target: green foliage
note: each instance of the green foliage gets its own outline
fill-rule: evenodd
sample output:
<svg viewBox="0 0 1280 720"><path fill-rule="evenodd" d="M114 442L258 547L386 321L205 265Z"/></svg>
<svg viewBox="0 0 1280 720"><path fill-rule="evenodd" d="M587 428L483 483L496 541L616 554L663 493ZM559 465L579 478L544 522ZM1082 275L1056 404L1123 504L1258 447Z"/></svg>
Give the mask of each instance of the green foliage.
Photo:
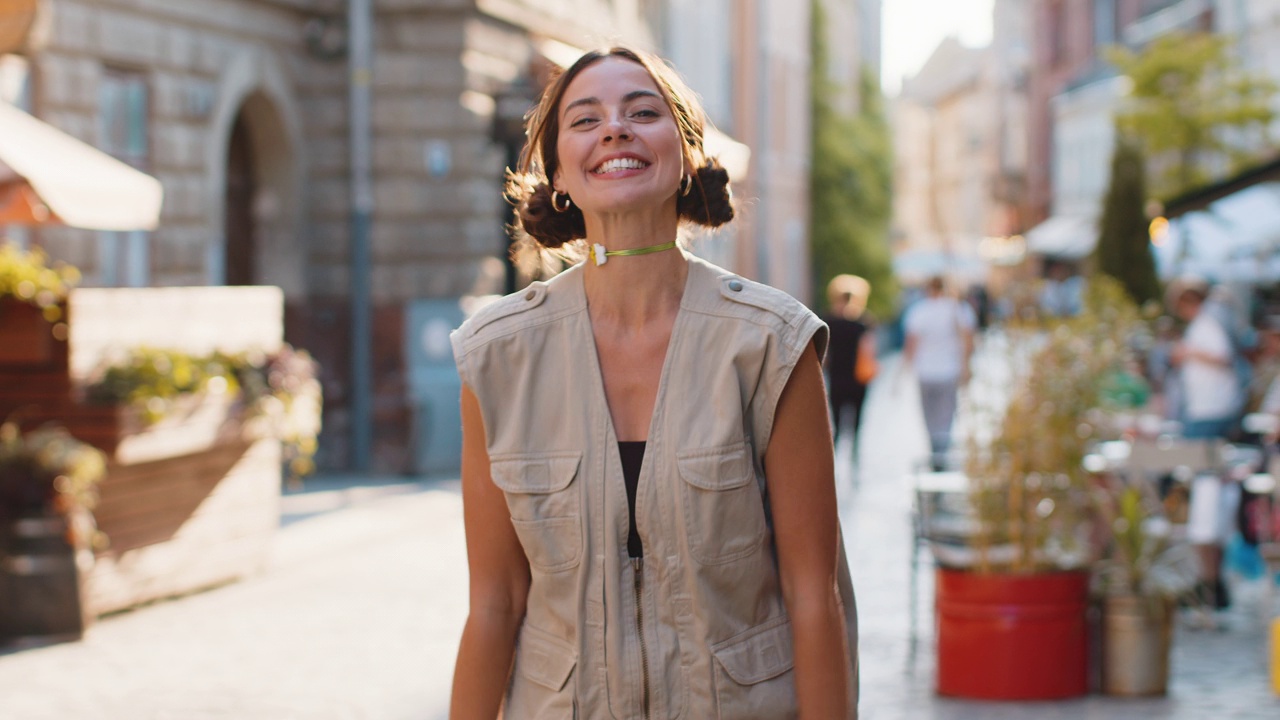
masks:
<svg viewBox="0 0 1280 720"><path fill-rule="evenodd" d="M831 100L839 94L827 75L828 60L822 8L814 1L811 44L812 159L810 181L811 271L817 296L835 274L849 273L866 278L872 286L868 309L875 316L885 317L892 313L898 290L891 266L888 232L892 209L892 186L893 150L881 92L875 77L864 69L859 82L859 112L852 116L840 113Z"/></svg>
<svg viewBox="0 0 1280 720"><path fill-rule="evenodd" d="M1000 378L1000 388L1008 393L1005 407L983 407L975 402L975 425L986 429L971 435L966 471L972 482L971 497L979 528L972 540L979 570L1024 573L1084 567L1092 561L1088 539L1094 514L1090 480L1082 461L1096 442L1108 436L1110 402L1124 402L1110 394L1115 374L1133 363L1128 340L1141 325L1140 312L1117 281L1102 274L1090 279L1083 313L1069 320L1010 327L1008 361L1013 378Z"/></svg>
<svg viewBox="0 0 1280 720"><path fill-rule="evenodd" d="M199 357L178 351L138 348L121 362L106 369L98 380L86 390L90 402L101 404L124 404L138 408L149 422L161 421L176 398L200 393L235 394L251 418L262 418L267 423L269 431L284 442L285 459L290 482L314 472L321 411L321 387L318 380L318 366L309 354L286 345L276 353L211 354Z"/></svg>
<svg viewBox="0 0 1280 720"><path fill-rule="evenodd" d="M62 317L59 304L65 300L71 289L82 279L78 268L61 263L50 265L46 254L39 248L24 250L13 242L0 242L0 298L10 297L41 308L46 320L56 322Z"/></svg>
<svg viewBox="0 0 1280 720"><path fill-rule="evenodd" d="M66 513L76 508L93 509L97 500L96 486L105 475L106 460L102 452L91 446L74 438L61 426L46 426L23 435L16 422L0 423L0 517L18 517L29 514Z"/></svg>
<svg viewBox="0 0 1280 720"><path fill-rule="evenodd" d="M1117 124L1125 136L1140 139L1146 154L1162 171L1152 178L1152 188L1156 196L1166 200L1210 181L1212 164L1226 159L1235 172L1272 150L1267 128L1276 115L1270 104L1277 87L1271 79L1246 72L1232 53L1229 38L1206 33L1172 33L1155 40L1140 53L1114 48L1108 56L1133 83L1127 108L1117 115Z"/></svg>
<svg viewBox="0 0 1280 720"><path fill-rule="evenodd" d="M1199 575L1197 557L1188 543L1173 536L1170 523L1162 517L1160 502L1143 484L1128 485L1115 476L1107 476L1097 489L1095 496L1100 521L1110 530L1103 556L1097 567L1102 593L1112 596L1135 596L1157 601L1153 607L1157 608L1189 592L1194 588Z"/></svg>
<svg viewBox="0 0 1280 720"><path fill-rule="evenodd" d="M1144 159L1138 146L1120 137L1112 159L1110 185L1105 199L1099 238L1094 255L1096 271L1117 279L1121 283L1131 299L1140 305L1149 301L1159 301L1161 292L1149 240L1149 232L1145 209L1146 200Z"/></svg>

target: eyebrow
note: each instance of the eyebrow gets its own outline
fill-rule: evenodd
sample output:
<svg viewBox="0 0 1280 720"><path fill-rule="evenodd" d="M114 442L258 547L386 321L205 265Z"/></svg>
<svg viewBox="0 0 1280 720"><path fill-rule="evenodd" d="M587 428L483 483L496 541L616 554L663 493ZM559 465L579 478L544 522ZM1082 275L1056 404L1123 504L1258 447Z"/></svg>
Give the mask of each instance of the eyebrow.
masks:
<svg viewBox="0 0 1280 720"><path fill-rule="evenodd" d="M650 90L641 89L630 92L623 96L622 100L623 105L641 97L648 97L661 100L661 96ZM597 97L588 97L576 100L568 104L562 112L562 116L576 107L583 105L597 105L602 103Z"/></svg>

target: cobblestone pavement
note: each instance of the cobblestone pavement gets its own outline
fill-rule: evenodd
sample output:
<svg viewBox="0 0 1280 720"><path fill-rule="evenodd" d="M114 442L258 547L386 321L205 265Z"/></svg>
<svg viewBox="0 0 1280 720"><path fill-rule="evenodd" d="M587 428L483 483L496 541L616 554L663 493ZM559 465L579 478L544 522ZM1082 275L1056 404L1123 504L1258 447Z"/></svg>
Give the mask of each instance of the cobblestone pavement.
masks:
<svg viewBox="0 0 1280 720"><path fill-rule="evenodd" d="M311 491L285 498L285 516L271 567L263 576L100 620L83 641L0 654L0 720L304 720L434 720L445 717L453 657L466 610L466 572L457 481L367 485L337 478L311 482ZM1258 583L1236 583L1238 601L1219 631L1178 631L1169 698L1128 702L1095 697L1069 702L1032 704L977 703L942 699L933 694L932 590L926 553L921 553L919 602L909 607L910 551L908 479L913 460L924 453L923 431L910 383L894 388L891 361L869 399L859 480L846 470L852 448L841 445L840 502L861 612L862 716L865 720L1168 719L1279 718L1280 701L1268 691ZM914 643L910 632L913 613L920 630Z"/></svg>

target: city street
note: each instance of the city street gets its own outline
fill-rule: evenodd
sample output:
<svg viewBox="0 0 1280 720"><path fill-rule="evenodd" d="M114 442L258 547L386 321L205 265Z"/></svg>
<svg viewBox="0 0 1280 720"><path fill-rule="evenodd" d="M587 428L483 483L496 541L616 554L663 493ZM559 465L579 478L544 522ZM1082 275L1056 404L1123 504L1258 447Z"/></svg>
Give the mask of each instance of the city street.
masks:
<svg viewBox="0 0 1280 720"><path fill-rule="evenodd" d="M83 641L0 654L0 718L7 720L308 719L434 720L445 717L453 657L466 610L466 573L458 482L446 480L368 485L341 478L312 480L307 491L287 497L273 565L265 575L203 593L99 620ZM862 717L871 720L993 720L1021 718L1163 719L1280 718L1280 701L1268 691L1265 640L1258 601L1262 583L1235 583L1237 602L1217 631L1178 629L1169 698L1131 702L1097 697L1064 703L1004 704L944 700L934 696L930 564L922 550L919 603L908 606L908 584L911 552L909 472L925 445L913 386L893 383L896 362L888 361L871 393L865 427L863 469L859 482L842 469L839 479L843 520L861 612ZM909 636L913 611L921 634L914 643ZM846 465L851 449L846 443L837 452Z"/></svg>

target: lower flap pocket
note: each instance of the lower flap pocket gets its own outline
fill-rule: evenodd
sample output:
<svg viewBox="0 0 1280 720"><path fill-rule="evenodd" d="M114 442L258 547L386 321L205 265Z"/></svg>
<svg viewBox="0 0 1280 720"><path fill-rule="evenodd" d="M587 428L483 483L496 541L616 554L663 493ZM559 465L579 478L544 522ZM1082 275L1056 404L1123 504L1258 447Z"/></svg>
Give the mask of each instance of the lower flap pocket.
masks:
<svg viewBox="0 0 1280 720"><path fill-rule="evenodd" d="M564 687L576 664L577 652L573 645L558 637L534 627L526 623L521 630L516 650L514 671L533 682L554 691L559 691Z"/></svg>
<svg viewBox="0 0 1280 720"><path fill-rule="evenodd" d="M785 616L767 622L728 640L712 646L712 654L732 679L742 685L752 685L781 675L793 667L793 639L789 621Z"/></svg>

